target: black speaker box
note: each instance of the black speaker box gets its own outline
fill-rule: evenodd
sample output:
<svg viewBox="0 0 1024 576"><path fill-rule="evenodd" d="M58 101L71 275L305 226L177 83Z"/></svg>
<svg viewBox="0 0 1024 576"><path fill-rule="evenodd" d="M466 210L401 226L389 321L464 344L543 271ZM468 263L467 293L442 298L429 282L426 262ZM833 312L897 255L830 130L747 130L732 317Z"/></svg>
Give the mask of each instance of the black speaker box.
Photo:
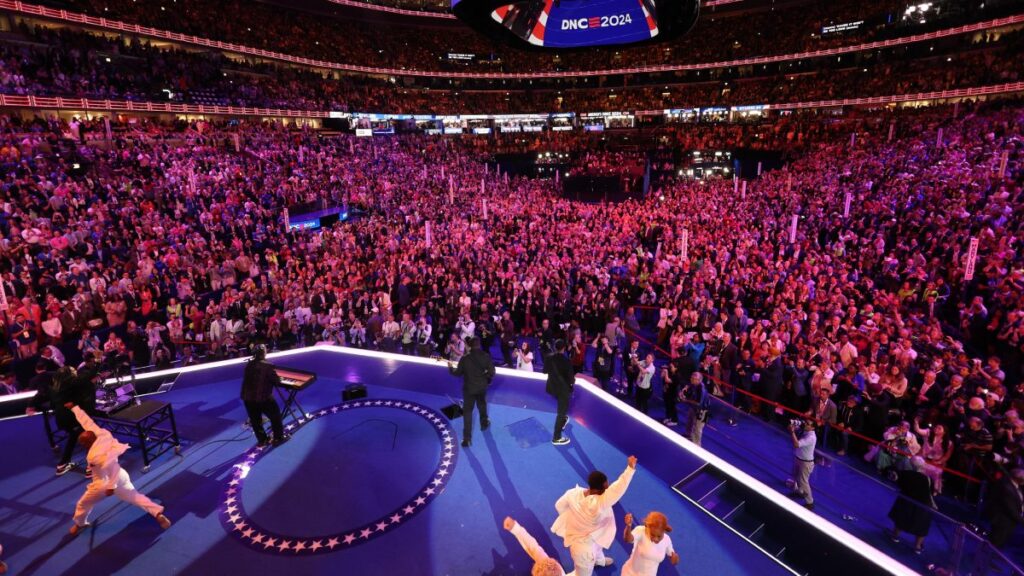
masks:
<svg viewBox="0 0 1024 576"><path fill-rule="evenodd" d="M444 414L450 420L455 420L463 415L463 408L458 404L454 403L449 405L442 408L441 410Z"/></svg>
<svg viewBox="0 0 1024 576"><path fill-rule="evenodd" d="M349 401L367 397L367 390L364 384L357 383L348 385L345 387L342 393L342 397L343 401Z"/></svg>

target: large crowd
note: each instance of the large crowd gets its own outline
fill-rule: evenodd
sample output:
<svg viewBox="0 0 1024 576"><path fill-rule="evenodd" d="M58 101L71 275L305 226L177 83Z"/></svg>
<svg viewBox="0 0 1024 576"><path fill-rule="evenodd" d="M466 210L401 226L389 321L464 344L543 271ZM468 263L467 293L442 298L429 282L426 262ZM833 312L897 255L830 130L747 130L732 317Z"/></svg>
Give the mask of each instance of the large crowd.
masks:
<svg viewBox="0 0 1024 576"><path fill-rule="evenodd" d="M179 0L170 4L127 0L73 0L68 3L72 9L112 19L295 55L359 65L414 69L500 71L593 70L648 65L717 61L821 49L901 36L988 18L1016 8L1011 0L990 0L982 4L952 3L927 15L925 23L904 18L905 1L896 0L868 3L845 0L841 2L806 2L765 10L743 11L722 15L707 11L691 33L666 45L619 48L558 56L515 49L476 33L460 23L432 20L413 27L407 22L384 23L376 19L361 20L347 11L343 17L328 5L320 12L302 12L293 5L281 6L232 0ZM841 34L822 34L825 25L864 21L858 29ZM473 54L473 61L448 59L450 53Z"/></svg>
<svg viewBox="0 0 1024 576"><path fill-rule="evenodd" d="M45 373L64 363L91 362L111 372L244 354L255 341L281 348L326 342L419 354L460 355L470 334L510 365L533 370L558 338L568 341L574 364L603 382L643 383L650 340L675 368L655 378L687 381L698 370L741 407L774 418L773 401L837 429L835 449L864 452L868 446L843 442L850 430L885 442L869 455L883 473L907 467L913 455L924 458L940 489L944 467L984 478L1000 465L1021 466L1024 389L1020 376L1024 321L1021 202L1022 108L995 104L985 108L944 108L858 123L853 139L843 129L807 132L814 142L786 166L739 187L730 180L663 180L643 199L614 204L582 204L563 199L554 180L511 177L479 162L479 140L412 136L364 139L247 123L144 126L110 143L95 140L69 150L69 126L55 120L3 118L0 157L5 175L0 188L0 271L9 308L3 318L10 367L2 384L11 391L31 386L33 371ZM285 208L311 203L339 205L364 215L313 232L286 228ZM964 279L971 237L979 240L974 278ZM572 146L572 136L557 135L552 145ZM803 134L796 122L780 130Z"/></svg>
<svg viewBox="0 0 1024 576"><path fill-rule="evenodd" d="M396 85L388 81L360 76L325 77L322 71L234 60L216 52L197 52L158 46L132 38L111 38L87 32L22 24L16 38L0 43L0 92L12 94L275 108L296 110L413 113L494 113L664 109L792 102L901 94L974 87L1018 81L1023 67L1020 33L1005 33L993 42L969 46L967 50L932 54L870 58L863 62L819 62L819 67L802 66L800 72L788 73L785 68L730 75L720 70L654 85L634 80L627 88L574 81L564 91L554 87L510 85L467 90L451 86Z"/></svg>

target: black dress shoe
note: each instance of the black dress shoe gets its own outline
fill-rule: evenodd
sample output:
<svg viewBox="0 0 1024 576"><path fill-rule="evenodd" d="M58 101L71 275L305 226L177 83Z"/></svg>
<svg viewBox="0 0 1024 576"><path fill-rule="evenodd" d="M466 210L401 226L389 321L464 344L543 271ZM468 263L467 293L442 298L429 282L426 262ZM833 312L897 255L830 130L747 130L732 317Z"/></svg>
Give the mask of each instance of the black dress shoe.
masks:
<svg viewBox="0 0 1024 576"><path fill-rule="evenodd" d="M272 445L276 447L286 442L290 439L290 435L285 435L279 438L275 438L272 442Z"/></svg>
<svg viewBox="0 0 1024 576"><path fill-rule="evenodd" d="M471 440L467 439L464 439L461 444L462 447L470 447L471 445Z"/></svg>
<svg viewBox="0 0 1024 576"><path fill-rule="evenodd" d="M489 429L490 424L489 420L481 425L481 431L485 431Z"/></svg>

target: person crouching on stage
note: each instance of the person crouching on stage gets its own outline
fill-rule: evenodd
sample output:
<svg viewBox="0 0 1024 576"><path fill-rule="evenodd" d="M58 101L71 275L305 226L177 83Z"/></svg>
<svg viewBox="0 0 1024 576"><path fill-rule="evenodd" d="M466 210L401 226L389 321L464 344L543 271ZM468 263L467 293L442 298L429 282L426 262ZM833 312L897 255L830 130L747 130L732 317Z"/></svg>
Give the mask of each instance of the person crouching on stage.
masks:
<svg viewBox="0 0 1024 576"><path fill-rule="evenodd" d="M624 565L621 572L622 576L656 576L659 564L667 557L673 566L679 563L679 556L674 550L670 539L667 533L673 531L665 515L659 512L651 512L646 517L643 525L633 528L633 514L626 514L624 521L625 527L623 535L625 543L633 546L630 557Z"/></svg>
<svg viewBox="0 0 1024 576"><path fill-rule="evenodd" d="M250 423L258 441L258 446L265 447L269 441L265 430L262 421L264 415L270 420L275 446L280 445L289 438L284 434L280 408L273 396L274 388L281 385L280 379L272 365L265 361L266 353L265 347L261 345L255 348L252 359L247 363L244 373L241 391L241 398L244 403Z"/></svg>
<svg viewBox="0 0 1024 576"><path fill-rule="evenodd" d="M92 480L77 503L70 533L73 536L79 534L88 523L88 517L95 505L106 497L115 496L128 503L139 507L155 518L162 529L170 528L171 522L163 513L164 507L155 503L135 489L127 472L120 467L118 459L129 447L113 438L110 432L101 428L79 407L70 402L65 405L74 415L84 430L78 437L79 444L88 451L87 460L92 473Z"/></svg>

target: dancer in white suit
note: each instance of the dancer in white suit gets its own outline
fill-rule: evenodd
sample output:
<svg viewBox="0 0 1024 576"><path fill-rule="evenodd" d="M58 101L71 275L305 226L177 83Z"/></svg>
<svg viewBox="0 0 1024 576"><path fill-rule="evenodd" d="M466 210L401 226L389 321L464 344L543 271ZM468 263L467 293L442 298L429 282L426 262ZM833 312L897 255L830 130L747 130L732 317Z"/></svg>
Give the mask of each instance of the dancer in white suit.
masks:
<svg viewBox="0 0 1024 576"><path fill-rule="evenodd" d="M603 550L608 548L614 540L616 532L615 519L611 509L624 495L634 475L637 461L636 456L629 456L626 468L617 480L609 485L606 475L598 471L592 472L588 478L588 488L575 487L567 491L556 503L556 509L559 515L551 530L564 539L564 544L569 550L575 566L575 576L591 576L595 566L606 567L613 563L612 559L604 556Z"/></svg>
<svg viewBox="0 0 1024 576"><path fill-rule="evenodd" d="M625 529L623 535L625 543L633 546L630 557L623 566L621 576L656 576L659 564L667 557L673 565L679 564L679 555L674 551L671 540L667 533L672 530L665 515L659 512L651 512L646 517L642 526L633 527L633 514L626 514L624 519Z"/></svg>
<svg viewBox="0 0 1024 576"><path fill-rule="evenodd" d="M506 517L504 521L504 528L513 534L526 552L533 559L534 564L531 570L531 576L567 576L557 560L550 558L544 550L528 532L511 517Z"/></svg>
<svg viewBox="0 0 1024 576"><path fill-rule="evenodd" d="M99 427L81 408L69 403L65 406L71 409L84 431L79 436L79 444L88 450L87 460L92 473L92 481L77 504L70 533L77 536L88 523L88 517L95 505L105 498L115 495L122 500L141 508L156 519L162 529L167 529L172 523L163 513L164 507L155 503L135 489L127 472L120 467L118 459L129 447L125 444L118 442L109 431Z"/></svg>

